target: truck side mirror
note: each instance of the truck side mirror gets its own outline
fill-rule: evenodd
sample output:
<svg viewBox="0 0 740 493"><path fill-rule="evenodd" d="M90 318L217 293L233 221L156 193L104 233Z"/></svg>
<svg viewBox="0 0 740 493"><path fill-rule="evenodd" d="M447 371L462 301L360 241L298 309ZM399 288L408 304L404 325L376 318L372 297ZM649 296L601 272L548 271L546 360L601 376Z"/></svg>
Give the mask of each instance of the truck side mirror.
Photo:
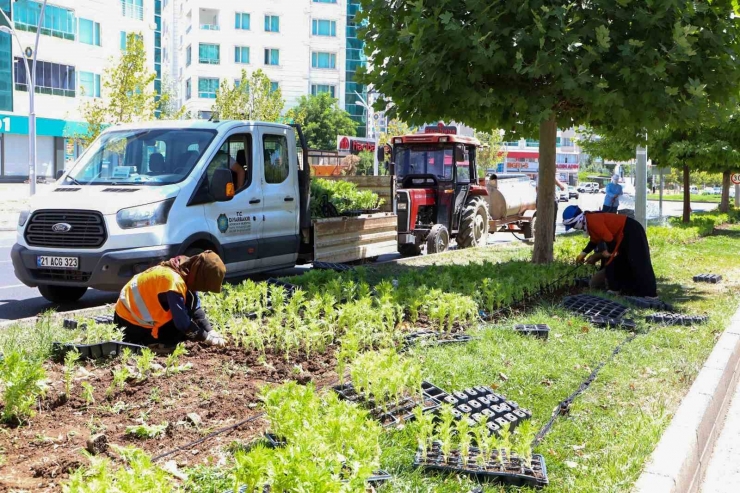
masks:
<svg viewBox="0 0 740 493"><path fill-rule="evenodd" d="M230 201L235 194L234 183L233 185L231 170L220 168L215 170L210 182L209 191L214 200L218 202L223 202Z"/></svg>
<svg viewBox="0 0 740 493"><path fill-rule="evenodd" d="M58 170L56 173L56 180L59 180L64 174L64 170Z"/></svg>

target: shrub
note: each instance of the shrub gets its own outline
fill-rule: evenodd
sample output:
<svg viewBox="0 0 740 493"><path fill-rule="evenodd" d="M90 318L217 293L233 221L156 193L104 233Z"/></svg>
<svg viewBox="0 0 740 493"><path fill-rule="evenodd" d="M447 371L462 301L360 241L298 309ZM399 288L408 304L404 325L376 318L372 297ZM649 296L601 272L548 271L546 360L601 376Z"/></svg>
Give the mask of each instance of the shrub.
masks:
<svg viewBox="0 0 740 493"><path fill-rule="evenodd" d="M38 397L44 393L41 382L46 376L41 360L25 358L18 352L11 352L0 363L0 382L3 388L3 401L2 420L6 422L23 422L35 414L33 409Z"/></svg>
<svg viewBox="0 0 740 493"><path fill-rule="evenodd" d="M311 214L313 218L320 218L325 217L321 205L327 200L335 207L340 214L347 211L358 210L368 210L378 208L382 203L377 194L369 191L360 191L355 184L347 181L337 181L322 179L313 179L311 182Z"/></svg>

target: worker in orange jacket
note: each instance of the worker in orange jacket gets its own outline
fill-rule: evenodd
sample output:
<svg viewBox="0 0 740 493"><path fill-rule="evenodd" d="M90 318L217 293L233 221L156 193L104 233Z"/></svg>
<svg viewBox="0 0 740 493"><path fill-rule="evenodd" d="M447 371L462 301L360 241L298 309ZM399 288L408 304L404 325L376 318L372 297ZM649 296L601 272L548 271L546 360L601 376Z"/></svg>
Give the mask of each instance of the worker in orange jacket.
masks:
<svg viewBox="0 0 740 493"><path fill-rule="evenodd" d="M578 206L570 206L563 212L563 220L566 230L577 229L585 232L590 238L590 242L577 257L577 262L583 263L588 255L601 243L607 246L599 253L606 261L606 278L607 288L611 291L629 295L644 297L657 297L657 283L651 262L649 246L645 231L639 222L627 216L602 212L583 212Z"/></svg>
<svg viewBox="0 0 740 493"><path fill-rule="evenodd" d="M210 250L192 257L179 256L162 263L134 276L121 291L115 310L114 321L124 329L124 341L144 345L158 344L173 345L187 339L200 340L209 345L224 346L225 342L222 336L216 331L212 329L200 305L197 291L220 292L226 269L219 256Z"/></svg>

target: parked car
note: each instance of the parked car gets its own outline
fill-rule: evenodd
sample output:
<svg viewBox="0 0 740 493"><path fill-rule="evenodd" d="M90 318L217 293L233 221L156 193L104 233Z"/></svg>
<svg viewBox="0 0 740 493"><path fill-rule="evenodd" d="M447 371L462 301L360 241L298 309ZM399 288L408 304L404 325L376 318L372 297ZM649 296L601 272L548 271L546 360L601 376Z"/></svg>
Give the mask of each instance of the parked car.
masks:
<svg viewBox="0 0 740 493"><path fill-rule="evenodd" d="M578 189L579 193L597 193L599 189L598 184L599 183L592 182L588 182L580 185Z"/></svg>
<svg viewBox="0 0 740 493"><path fill-rule="evenodd" d="M699 192L699 190L697 186L691 186L690 189L690 194L698 194Z"/></svg>
<svg viewBox="0 0 740 493"><path fill-rule="evenodd" d="M578 199L579 197L579 191L576 187L570 186L569 185L568 190L569 199L573 198Z"/></svg>
<svg viewBox="0 0 740 493"><path fill-rule="evenodd" d="M562 190L557 187L556 188L556 196L558 196L560 202L568 202L569 200L569 196L568 189Z"/></svg>

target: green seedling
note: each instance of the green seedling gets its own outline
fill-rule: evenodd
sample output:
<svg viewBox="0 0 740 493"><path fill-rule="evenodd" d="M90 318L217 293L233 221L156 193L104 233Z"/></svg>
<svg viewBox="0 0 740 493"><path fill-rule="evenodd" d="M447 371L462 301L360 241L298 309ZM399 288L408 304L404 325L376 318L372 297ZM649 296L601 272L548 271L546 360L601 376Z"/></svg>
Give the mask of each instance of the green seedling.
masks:
<svg viewBox="0 0 740 493"><path fill-rule="evenodd" d="M44 388L41 381L47 376L40 360L25 359L20 353L15 351L6 355L0 362L0 382L3 388L3 398L2 421L7 422L17 422L22 423L35 414L33 408L39 396L44 395Z"/></svg>
<svg viewBox="0 0 740 493"><path fill-rule="evenodd" d="M479 453L476 458L476 462L478 466L483 466L488 460L490 451L488 442L490 433L487 424L487 418L485 417L472 430Z"/></svg>
<svg viewBox="0 0 740 493"><path fill-rule="evenodd" d="M113 371L113 379L110 386L105 393L110 397L116 389L120 392L125 387L127 380L131 377L131 373L128 367L124 365L117 369Z"/></svg>
<svg viewBox="0 0 740 493"><path fill-rule="evenodd" d="M422 406L417 406L414 411L415 420L418 431L417 436L418 445L421 451L423 459L426 459L430 440L434 431L434 417L432 414L424 413Z"/></svg>
<svg viewBox="0 0 740 493"><path fill-rule="evenodd" d="M80 358L80 353L76 350L66 352L64 359L64 365L63 374L65 389L65 396L68 400L71 398L72 384L75 368L77 362Z"/></svg>
<svg viewBox="0 0 740 493"><path fill-rule="evenodd" d="M467 418L463 417L457 421L456 426L457 436L461 458L464 466L467 466L469 459L470 447L471 445L470 424Z"/></svg>
<svg viewBox="0 0 740 493"><path fill-rule="evenodd" d="M134 359L135 365L138 371L140 380L144 380L148 377L151 372L153 362L155 357L155 353L148 348L144 348Z"/></svg>
<svg viewBox="0 0 740 493"><path fill-rule="evenodd" d="M182 356L186 356L188 352L183 343L179 343L175 348L172 353L167 356L165 362L165 373L168 375L176 373L180 371L179 361Z"/></svg>
<svg viewBox="0 0 740 493"><path fill-rule="evenodd" d="M145 422L139 425L129 426L126 427L125 434L128 435L134 436L141 439L153 439L162 436L165 432L169 425L168 422L164 422L159 425L147 425Z"/></svg>
<svg viewBox="0 0 740 493"><path fill-rule="evenodd" d="M261 491L267 480L267 476L272 458L272 451L266 448L262 443L250 449L248 452L242 451L237 451L234 458L235 464L234 473L234 493L238 493L243 485L245 492L253 493L256 491Z"/></svg>
<svg viewBox="0 0 740 493"><path fill-rule="evenodd" d="M515 441L513 448L514 453L520 458L525 467L530 468L532 459L532 444L537 432L531 420L527 420L521 423L520 423L514 435Z"/></svg>
<svg viewBox="0 0 740 493"><path fill-rule="evenodd" d="M125 346L121 352L121 354L120 359L122 364L127 364L131 358L133 353L132 352L130 348L126 347Z"/></svg>
<svg viewBox="0 0 740 493"><path fill-rule="evenodd" d="M440 449L444 460L446 463L449 458L450 453L454 446L453 437L454 426L453 424L455 419L452 406L448 404L446 404L441 407L440 415L441 421L437 427L437 434L441 442Z"/></svg>
<svg viewBox="0 0 740 493"><path fill-rule="evenodd" d="M92 385L88 382L81 382L82 390L82 397L85 402L87 406L89 406L95 403L94 394L94 389Z"/></svg>

